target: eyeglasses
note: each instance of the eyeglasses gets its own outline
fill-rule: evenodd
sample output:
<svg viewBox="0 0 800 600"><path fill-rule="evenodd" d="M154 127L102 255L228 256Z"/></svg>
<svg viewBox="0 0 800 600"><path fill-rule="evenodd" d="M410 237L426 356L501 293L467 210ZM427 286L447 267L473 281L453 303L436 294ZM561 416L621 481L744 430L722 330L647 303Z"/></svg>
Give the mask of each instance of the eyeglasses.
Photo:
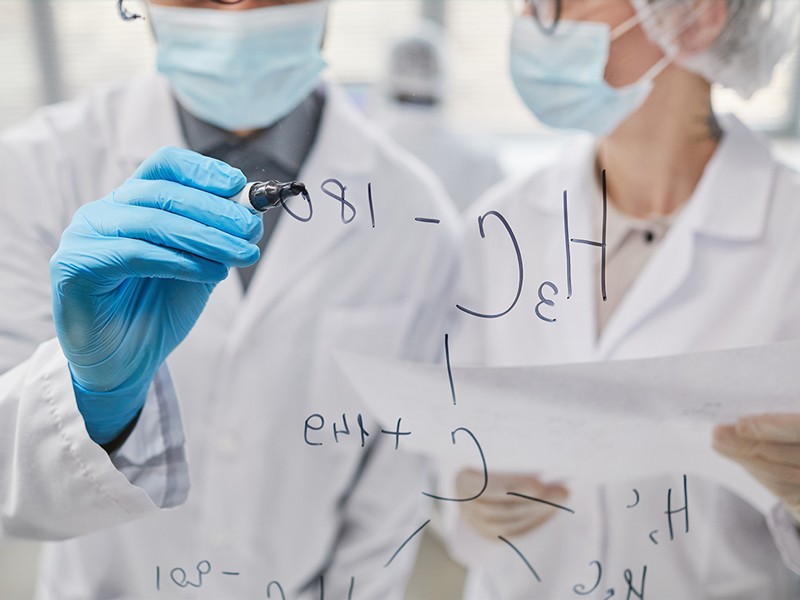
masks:
<svg viewBox="0 0 800 600"><path fill-rule="evenodd" d="M530 7L533 18L542 31L547 34L552 34L556 28L561 16L562 6L562 0L527 0L527 5Z"/></svg>
<svg viewBox="0 0 800 600"><path fill-rule="evenodd" d="M127 21L144 18L143 16L137 13L129 11L124 5L125 0L117 0L118 10L121 18ZM227 5L238 4L244 0L206 0L218 4L223 4ZM187 2L187 5L193 3ZM194 4L198 4L196 1Z"/></svg>

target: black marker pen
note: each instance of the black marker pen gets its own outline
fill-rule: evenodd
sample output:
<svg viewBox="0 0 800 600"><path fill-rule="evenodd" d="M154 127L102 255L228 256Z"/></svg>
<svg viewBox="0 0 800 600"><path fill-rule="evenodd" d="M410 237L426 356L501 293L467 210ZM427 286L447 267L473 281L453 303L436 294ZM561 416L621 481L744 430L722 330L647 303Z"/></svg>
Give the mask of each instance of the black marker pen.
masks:
<svg viewBox="0 0 800 600"><path fill-rule="evenodd" d="M246 206L256 213L262 213L277 206L292 197L302 195L307 195L306 187L302 182L294 181L282 183L275 180L264 182L248 182L241 191L230 199L235 202Z"/></svg>

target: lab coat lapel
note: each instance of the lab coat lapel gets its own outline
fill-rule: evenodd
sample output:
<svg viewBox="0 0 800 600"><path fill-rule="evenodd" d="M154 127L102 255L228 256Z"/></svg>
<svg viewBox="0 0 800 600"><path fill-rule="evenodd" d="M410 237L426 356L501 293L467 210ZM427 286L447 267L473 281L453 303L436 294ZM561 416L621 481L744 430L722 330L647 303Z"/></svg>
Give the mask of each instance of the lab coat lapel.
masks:
<svg viewBox="0 0 800 600"><path fill-rule="evenodd" d="M774 184L775 166L767 147L739 121L730 115L721 119L725 135L717 150L709 163L694 193L658 249L613 314L599 342L599 359L611 357L634 329L642 325L670 300L690 275L699 241L705 238L723 240L729 243L747 243L760 239L766 223L768 207Z"/></svg>
<svg viewBox="0 0 800 600"><path fill-rule="evenodd" d="M158 74L152 74L135 81L125 89L124 95L117 97L112 96L111 101L116 103L108 111L117 117L109 119L109 129L117 139L116 146L122 171L126 177L131 175L148 156L160 148L167 146L186 148L186 143L183 136L175 102L172 96L167 80Z"/></svg>
<svg viewBox="0 0 800 600"><path fill-rule="evenodd" d="M305 278L313 275L320 261L324 262L325 253L339 241L364 224L363 216L348 224L342 222L340 204L323 193L320 188L321 182L333 177L355 193L362 185L364 190L373 164L373 143L363 132L363 126L341 90L329 84L326 88L326 100L317 140L299 176L309 190L313 207L313 215L310 221L302 222L287 214L283 214L251 283L240 318L237 322L234 337L236 341L247 335L253 325L296 285ZM297 214L304 217L308 214L308 207L300 198L291 200L290 208Z"/></svg>
<svg viewBox="0 0 800 600"><path fill-rule="evenodd" d="M659 308L664 302L668 302L670 297L686 279L691 270L695 241L692 229L685 219L679 219L662 242L662 245L651 259L617 307L607 324L598 342L598 359L606 359L611 357L616 349L633 329Z"/></svg>

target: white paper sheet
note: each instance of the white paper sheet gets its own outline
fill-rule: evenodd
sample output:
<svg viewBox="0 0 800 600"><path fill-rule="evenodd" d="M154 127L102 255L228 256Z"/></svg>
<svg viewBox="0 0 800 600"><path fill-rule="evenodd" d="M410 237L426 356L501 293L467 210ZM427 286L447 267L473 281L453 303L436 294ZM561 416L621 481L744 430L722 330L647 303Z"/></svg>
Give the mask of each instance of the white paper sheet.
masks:
<svg viewBox="0 0 800 600"><path fill-rule="evenodd" d="M685 473L709 479L727 487L765 512L776 500L740 467L711 449L711 430L715 424L731 422L744 415L771 412L800 412L800 341L761 347L691 354L654 359L532 367L486 368L453 368L457 405L453 403L446 366L409 363L343 353L338 356L340 365L376 419L391 428L402 418L402 429L412 433L399 442L403 447L448 462L481 467L479 449L464 430L451 435L456 428L467 428L478 439L490 471L532 471L546 478L610 483L665 473Z"/></svg>

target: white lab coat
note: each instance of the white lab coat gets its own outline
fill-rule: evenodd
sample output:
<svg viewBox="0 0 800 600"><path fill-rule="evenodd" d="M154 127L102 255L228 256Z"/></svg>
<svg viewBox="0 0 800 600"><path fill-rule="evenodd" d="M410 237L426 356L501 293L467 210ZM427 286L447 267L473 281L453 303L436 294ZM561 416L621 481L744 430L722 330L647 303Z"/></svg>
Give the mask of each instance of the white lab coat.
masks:
<svg viewBox="0 0 800 600"><path fill-rule="evenodd" d="M163 78L153 75L44 112L38 118L4 134L0 143L0 373L32 357L0 379L0 502L3 534L44 539L72 538L46 547L39 594L51 598L146 597L263 597L274 579L291 598L320 598L319 574L325 570L324 594L334 598L366 598L398 597L413 560L413 547L384 568L391 555L424 520L424 469L419 460L394 450L394 442L364 414L368 446L362 450L357 415L365 412L334 365L333 350L341 349L420 360L438 360L456 265L456 214L439 184L425 169L365 123L330 86L317 140L299 176L311 190L315 216L306 224L283 215L245 297L235 272L218 286L192 332L167 360L183 416L170 400L170 383L164 379L150 394L137 429L112 461L87 437L73 398L67 367L54 336L51 314L48 261L73 213L83 203L105 196L135 170L142 160L159 147L184 144L172 97ZM341 180L358 212L352 224L342 224L340 204L319 191L321 182L331 176ZM315 412L325 417L324 428L307 432L313 447L304 441L304 423ZM191 489L181 507L165 510L186 497L183 431ZM371 226L367 184L372 183L375 226ZM343 413L351 432L334 441L333 428L343 429ZM414 222L417 216L442 219L438 227ZM293 208L305 215L302 201ZM275 585L270 597L281 597Z"/></svg>
<svg viewBox="0 0 800 600"><path fill-rule="evenodd" d="M512 302L517 288L518 268L512 243L496 216L485 219L486 238L480 238L476 217L495 209L509 221L520 245L524 267L524 287L519 303L508 315L496 319L460 318L461 329L451 337L450 354L456 362L500 366L628 359L770 343L800 337L800 244L800 175L774 161L765 145L735 118L724 119L725 135L691 198L597 339L595 315L599 289L599 248L573 244L571 250L573 295L567 300L566 263L562 201L564 189L568 192L570 237L600 240L601 190L595 179L595 141L581 136L546 167L496 187L466 214L464 280L459 303L485 313L501 312ZM787 513L777 508L771 516L772 536L766 519L749 505L720 488L690 475L688 479L690 530L685 534L684 512L673 515L674 541L670 541L666 514L668 489L673 488L673 510L684 506L681 474L692 466L676 464L673 474L654 473L652 478L596 488L568 480L571 494L566 503L576 514L562 512L539 530L513 540L541 577L541 584L505 543L484 541L459 520L450 534L451 551L471 568L466 595L471 598L567 598L592 589L598 574L594 560L602 564L603 579L588 597L605 598L612 587L616 598L634 598L624 577L627 568L634 588L640 591L643 566L647 566L645 598L800 598L800 581L781 560L800 568L800 541ZM558 287L558 296L546 287L543 294L556 303L539 309L556 323L546 323L535 316L539 285L547 279ZM634 487L640 495L639 505L629 509L636 499ZM753 412L758 413L758 398L753 398Z"/></svg>

